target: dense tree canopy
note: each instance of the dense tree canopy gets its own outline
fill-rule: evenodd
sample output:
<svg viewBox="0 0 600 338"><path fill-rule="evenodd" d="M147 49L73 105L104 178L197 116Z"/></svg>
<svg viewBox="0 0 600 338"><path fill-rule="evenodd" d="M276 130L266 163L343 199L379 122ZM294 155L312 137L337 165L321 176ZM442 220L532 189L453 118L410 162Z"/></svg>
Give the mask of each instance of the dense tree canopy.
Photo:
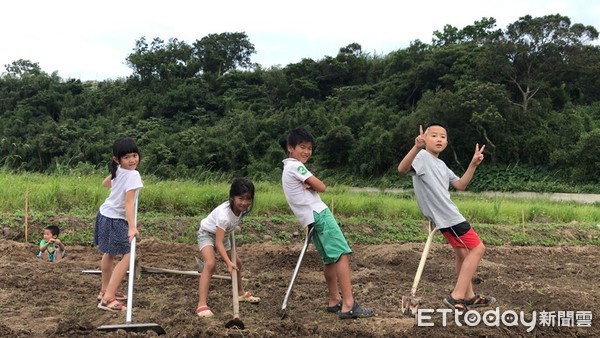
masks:
<svg viewBox="0 0 600 338"><path fill-rule="evenodd" d="M110 158L110 147L116 136L129 135L137 139L143 154L143 170L164 178L196 178L207 172L223 172L275 180L279 178L281 160L286 156L282 146L288 130L299 125L309 126L317 138L314 164L327 172L359 178L382 177L392 173L405 152L410 149L419 125L438 122L448 126L450 145L442 157L456 170L464 169L472 156L475 143L486 144L487 165L500 167L520 164L552 172L566 181L600 183L600 152L596 141L600 136L600 49L591 43L598 38L597 30L557 14L540 17L523 16L503 29L496 28L495 18L485 18L463 28L448 26L433 33L432 43L413 41L409 47L381 56L365 53L357 42L341 47L338 54L318 60L304 59L297 63L266 69L250 61L255 47L243 32L211 34L190 44L173 37L168 40L139 38L126 61L133 73L127 78L94 82L60 78L57 73L47 74L34 61L18 60L6 66L0 78L0 166L11 169L37 171L53 171L85 166L105 168Z"/></svg>

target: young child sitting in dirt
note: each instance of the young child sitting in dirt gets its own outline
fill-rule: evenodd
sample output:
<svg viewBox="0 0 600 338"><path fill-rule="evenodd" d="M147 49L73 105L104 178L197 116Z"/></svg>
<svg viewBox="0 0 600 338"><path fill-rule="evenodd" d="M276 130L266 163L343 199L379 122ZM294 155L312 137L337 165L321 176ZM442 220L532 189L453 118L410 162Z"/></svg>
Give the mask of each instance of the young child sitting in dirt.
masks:
<svg viewBox="0 0 600 338"><path fill-rule="evenodd" d="M122 292L118 288L128 270L131 247L131 242L134 237L140 237L136 225L136 211L138 194L143 185L141 177L137 169L140 159L140 153L136 144L132 138L124 137L116 140L113 145L113 155L111 163L111 172L103 181L103 186L111 189L110 193L99 209L96 219L94 233L94 243L102 253L101 268L102 274L100 291L97 297L99 301L98 308L105 310L118 312L127 310L125 305L121 301L127 299L126 295ZM113 263L117 255L122 255L121 260L113 267Z"/></svg>
<svg viewBox="0 0 600 338"><path fill-rule="evenodd" d="M325 184L310 172L305 166L312 153L315 140L312 134L300 126L292 131L287 135L287 149L289 157L283 161L282 184L286 199L291 209L302 225L308 229L314 227L312 241L324 264L324 274L328 289L328 301L327 312L338 313L339 318L345 319L374 316L374 309L366 307L361 307L353 297L350 273L350 260L349 256L352 252L337 222L326 204L322 202L318 192L324 192L326 188Z"/></svg>
<svg viewBox="0 0 600 338"><path fill-rule="evenodd" d="M199 282L199 301L195 313L200 317L212 317L214 314L208 305L208 291L211 279L216 267L216 251L227 265L229 274L234 270L239 271L237 275L239 302L260 303L260 298L255 296L249 291L244 291L242 284L242 276L241 272L242 262L236 252L235 263L229 256L231 248L230 234L242 223L243 217L249 213L253 202L255 191L253 183L245 178L235 178L231 185L229 193L229 200L219 205L205 218L201 220L198 232L198 245L204 261L204 265Z"/></svg>
<svg viewBox="0 0 600 338"><path fill-rule="evenodd" d="M57 262L61 260L66 254L65 247L64 243L58 239L60 232L60 227L53 225L51 225L44 228L43 237L39 244L39 251L37 257L43 261L53 262Z"/></svg>
<svg viewBox="0 0 600 338"><path fill-rule="evenodd" d="M438 156L448 145L447 129L443 126L438 124L431 124L424 133L421 125L419 134L415 139L415 144L398 165L398 171L412 176L415 194L419 207L424 216L438 227L455 252L455 257L457 280L453 291L445 297L443 301L448 307L460 311L467 311L469 307L487 306L496 302L495 298L482 296L474 293L472 279L485 251L485 247L474 230L461 214L456 205L450 200L450 193L448 189L450 184L457 190L464 190L472 178L476 169L483 160L485 144L480 148L476 145L474 155L466 171L461 178L457 177Z"/></svg>

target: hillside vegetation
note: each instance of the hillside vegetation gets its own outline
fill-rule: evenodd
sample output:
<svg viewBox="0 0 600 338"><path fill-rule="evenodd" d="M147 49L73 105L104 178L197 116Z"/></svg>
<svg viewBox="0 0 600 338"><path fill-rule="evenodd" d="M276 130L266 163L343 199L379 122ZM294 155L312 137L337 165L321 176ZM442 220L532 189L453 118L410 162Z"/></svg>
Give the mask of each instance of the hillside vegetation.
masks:
<svg viewBox="0 0 600 338"><path fill-rule="evenodd" d="M486 161L471 189L478 190L596 191L600 180L600 144L600 48L592 43L599 37L596 29L558 14L536 17L525 15L501 29L493 18L483 18L463 28L448 25L433 33L431 42L413 41L409 46L381 56L366 52L354 41L340 48L337 55L265 69L250 59L256 50L244 32L212 33L191 43L176 39L140 38L124 61L132 69L129 77L89 83L44 72L34 60L14 60L0 76L0 165L8 170L62 174L74 170L84 173L106 171L114 138L125 135L136 138L142 152L142 172L163 179L188 179L200 182L220 176L224 181L239 174L261 181L278 182L285 138L291 128L304 124L318 137L313 164L321 175L338 184L406 187L410 185L393 172L396 165L412 145L420 124L439 122L448 126L450 145L441 157L460 174L474 153L475 143L486 144Z"/></svg>

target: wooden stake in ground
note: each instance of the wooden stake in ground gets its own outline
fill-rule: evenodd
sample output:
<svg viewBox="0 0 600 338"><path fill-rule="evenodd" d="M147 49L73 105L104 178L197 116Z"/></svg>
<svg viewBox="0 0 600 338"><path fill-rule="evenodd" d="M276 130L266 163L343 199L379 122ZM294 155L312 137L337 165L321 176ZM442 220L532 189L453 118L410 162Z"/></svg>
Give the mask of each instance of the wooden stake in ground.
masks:
<svg viewBox="0 0 600 338"><path fill-rule="evenodd" d="M28 188L26 188L25 191L25 207L24 222L24 226L25 242L28 242Z"/></svg>
<svg viewBox="0 0 600 338"><path fill-rule="evenodd" d="M334 200L332 196L331 202L331 206L330 210L331 208L331 213L334 214Z"/></svg>
<svg viewBox="0 0 600 338"><path fill-rule="evenodd" d="M525 236L525 221L524 214L524 210L522 207L522 235Z"/></svg>

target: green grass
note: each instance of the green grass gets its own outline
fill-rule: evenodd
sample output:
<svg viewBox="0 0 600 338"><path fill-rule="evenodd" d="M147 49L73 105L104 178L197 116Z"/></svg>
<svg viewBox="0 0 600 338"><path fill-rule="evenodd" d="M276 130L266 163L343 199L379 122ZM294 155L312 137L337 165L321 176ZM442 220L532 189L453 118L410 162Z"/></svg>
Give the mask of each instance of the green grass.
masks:
<svg viewBox="0 0 600 338"><path fill-rule="evenodd" d="M508 244L525 245L599 244L600 210L599 203L587 204L572 202L558 202L540 198L487 197L481 194L454 194L453 199L463 214L476 229L486 243L494 245ZM44 226L54 224L61 226L61 238L68 243L92 244L94 218L100 206L110 191L100 185L103 177L85 176L26 174L10 174L0 170L0 215L0 226L11 229L13 238L22 240L24 231L25 197L27 191L28 211L28 241L37 244ZM425 223L411 191L396 193L372 192L354 192L348 186L334 185L321 195L322 199L333 211L350 243L368 244L424 242L426 237ZM163 240L184 243L195 243L200 219L228 197L229 184L225 182L165 181L145 178L140 200L139 226L143 236L153 236ZM241 243L270 241L277 244L302 240L302 229L289 209L280 185L266 182L255 182L257 190L253 209L239 234ZM435 239L441 242L441 235Z"/></svg>

